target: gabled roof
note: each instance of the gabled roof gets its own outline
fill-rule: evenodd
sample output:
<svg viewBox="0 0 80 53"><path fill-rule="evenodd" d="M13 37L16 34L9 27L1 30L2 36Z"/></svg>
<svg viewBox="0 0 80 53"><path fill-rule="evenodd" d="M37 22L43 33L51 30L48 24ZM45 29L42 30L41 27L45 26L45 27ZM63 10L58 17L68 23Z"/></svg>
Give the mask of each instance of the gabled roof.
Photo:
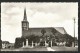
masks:
<svg viewBox="0 0 80 53"><path fill-rule="evenodd" d="M47 29L51 29L54 28L59 32L62 34L66 34L67 33L64 28L65 27L35 27L33 28L29 28L29 32L31 30L38 30L43 29L43 28L47 30Z"/></svg>
<svg viewBox="0 0 80 53"><path fill-rule="evenodd" d="M67 34L67 33L64 28L65 27L54 27L56 30L63 34Z"/></svg>

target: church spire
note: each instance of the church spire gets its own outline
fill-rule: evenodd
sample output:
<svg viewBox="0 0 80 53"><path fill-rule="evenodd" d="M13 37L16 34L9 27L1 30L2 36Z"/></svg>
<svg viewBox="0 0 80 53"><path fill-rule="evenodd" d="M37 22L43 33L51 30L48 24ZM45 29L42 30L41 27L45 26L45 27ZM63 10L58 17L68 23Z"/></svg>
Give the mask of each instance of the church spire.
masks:
<svg viewBox="0 0 80 53"><path fill-rule="evenodd" d="M24 10L24 17L23 21L27 21L26 11L26 7Z"/></svg>

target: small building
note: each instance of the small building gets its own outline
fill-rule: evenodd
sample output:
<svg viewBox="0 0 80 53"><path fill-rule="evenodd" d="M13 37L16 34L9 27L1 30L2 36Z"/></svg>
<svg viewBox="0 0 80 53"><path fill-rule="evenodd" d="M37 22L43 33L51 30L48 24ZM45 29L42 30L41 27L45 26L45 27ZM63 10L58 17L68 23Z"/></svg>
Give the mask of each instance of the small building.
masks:
<svg viewBox="0 0 80 53"><path fill-rule="evenodd" d="M7 41L2 41L2 47L3 49L8 48L9 42Z"/></svg>
<svg viewBox="0 0 80 53"><path fill-rule="evenodd" d="M14 43L10 43L7 41L2 41L2 48L4 49L9 48L7 49L11 48L14 48Z"/></svg>

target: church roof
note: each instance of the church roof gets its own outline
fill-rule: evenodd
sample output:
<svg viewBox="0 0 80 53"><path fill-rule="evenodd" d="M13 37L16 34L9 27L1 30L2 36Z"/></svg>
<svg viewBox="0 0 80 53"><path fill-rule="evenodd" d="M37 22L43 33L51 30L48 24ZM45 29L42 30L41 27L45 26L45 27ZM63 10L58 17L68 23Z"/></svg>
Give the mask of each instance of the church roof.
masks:
<svg viewBox="0 0 80 53"><path fill-rule="evenodd" d="M64 28L65 27L36 27L32 28L29 28L28 32L29 31L33 31L34 30L35 31L43 29L48 30L54 28L59 32L62 34L66 34L67 33Z"/></svg>

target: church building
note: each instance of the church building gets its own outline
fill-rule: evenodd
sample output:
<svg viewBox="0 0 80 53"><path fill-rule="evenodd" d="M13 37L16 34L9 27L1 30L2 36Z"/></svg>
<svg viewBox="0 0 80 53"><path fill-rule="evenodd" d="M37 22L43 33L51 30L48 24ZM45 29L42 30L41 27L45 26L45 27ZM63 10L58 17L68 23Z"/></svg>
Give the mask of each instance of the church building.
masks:
<svg viewBox="0 0 80 53"><path fill-rule="evenodd" d="M58 31L57 36L60 32L60 34L67 34L67 33L63 27L43 27L31 28L29 27L29 23L27 19L26 12L26 7L24 10L24 17L22 23L22 37L26 37L31 35L35 35L40 36L42 35L41 31L43 28L46 32L45 35L49 35L47 36L52 35L53 35L51 31L52 31L53 28ZM35 19L35 21L36 21L36 20ZM45 20L44 19L44 21L45 21Z"/></svg>
<svg viewBox="0 0 80 53"><path fill-rule="evenodd" d="M55 38L55 36L59 38L59 39L63 39L59 37L63 37L64 34L68 34L67 33L64 28L65 27L37 27L31 28L29 27L29 23L27 19L26 11L26 7L24 10L24 17L22 23L21 21L22 25L22 34L21 38L16 38L15 43L15 47L22 47L23 46L24 48L25 44L27 46L31 44L32 44L33 47L33 43L37 43L38 45L38 42L40 46L43 45L43 46L47 44L46 43L49 45L53 44L54 45L53 43L57 41L55 40L59 40ZM36 21L35 19L34 21ZM44 31L44 32L43 33L43 31ZM36 36L37 36L37 37L36 38ZM44 42L45 42L45 43L44 44Z"/></svg>

